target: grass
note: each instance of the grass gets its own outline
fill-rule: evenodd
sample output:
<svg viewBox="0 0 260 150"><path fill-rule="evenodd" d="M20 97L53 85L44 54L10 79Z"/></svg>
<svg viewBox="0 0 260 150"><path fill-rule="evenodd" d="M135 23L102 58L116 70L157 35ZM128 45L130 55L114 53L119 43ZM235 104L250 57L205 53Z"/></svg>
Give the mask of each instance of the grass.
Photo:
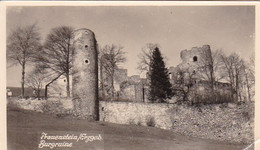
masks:
<svg viewBox="0 0 260 150"><path fill-rule="evenodd" d="M55 133L59 132L77 135L83 132L99 132L103 133L104 144L103 148L110 150L144 150L142 149L151 150L163 149L186 150L209 150L207 149L216 150L222 149L229 150L238 150L242 149L243 145L237 145L215 141L183 136L167 130L164 130L152 127L148 127L132 125L122 125L104 122L89 122L85 120L75 119L69 116L64 118L53 115L33 112L31 111L20 110L16 109L7 109L7 132L8 150L34 150L38 147L40 135L42 132ZM85 150L90 149L86 143L81 143L70 149Z"/></svg>

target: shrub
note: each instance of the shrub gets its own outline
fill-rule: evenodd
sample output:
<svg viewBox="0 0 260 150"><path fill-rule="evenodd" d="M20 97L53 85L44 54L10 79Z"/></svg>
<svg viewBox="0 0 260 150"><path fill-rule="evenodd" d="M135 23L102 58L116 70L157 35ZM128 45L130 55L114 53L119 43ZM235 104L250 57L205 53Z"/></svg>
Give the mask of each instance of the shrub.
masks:
<svg viewBox="0 0 260 150"><path fill-rule="evenodd" d="M155 122L154 117L149 116L146 118L146 122L147 126L151 127L155 127Z"/></svg>
<svg viewBox="0 0 260 150"><path fill-rule="evenodd" d="M141 121L138 121L137 124L139 126L141 126Z"/></svg>
<svg viewBox="0 0 260 150"><path fill-rule="evenodd" d="M188 104L193 105L197 105L214 104L220 104L224 103L233 102L230 94L222 93L218 92L220 91L214 90L216 91L210 92L211 91L201 94L194 92L191 97L193 98L189 100L191 102Z"/></svg>
<svg viewBox="0 0 260 150"><path fill-rule="evenodd" d="M248 113L250 112L244 111L243 110L242 115L245 121L249 121L251 118L250 114Z"/></svg>
<svg viewBox="0 0 260 150"><path fill-rule="evenodd" d="M62 103L59 101L46 101L46 103L43 103L42 108L43 112L49 113L58 114L64 113L65 109L63 107Z"/></svg>
<svg viewBox="0 0 260 150"><path fill-rule="evenodd" d="M68 116L71 116L71 113L65 112L64 113L60 113L56 114L56 117L59 118L64 118Z"/></svg>
<svg viewBox="0 0 260 150"><path fill-rule="evenodd" d="M135 125L135 123L134 119L129 119L128 122L130 125Z"/></svg>
<svg viewBox="0 0 260 150"><path fill-rule="evenodd" d="M21 110L22 109L18 106L20 105L12 101L9 101L7 104L7 109L9 110L16 111L20 112Z"/></svg>

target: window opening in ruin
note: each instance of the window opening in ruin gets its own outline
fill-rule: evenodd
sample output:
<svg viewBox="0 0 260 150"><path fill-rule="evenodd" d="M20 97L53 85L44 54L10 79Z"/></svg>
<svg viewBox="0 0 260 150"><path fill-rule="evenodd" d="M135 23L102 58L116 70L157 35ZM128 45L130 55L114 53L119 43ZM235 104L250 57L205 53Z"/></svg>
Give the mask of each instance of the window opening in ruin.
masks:
<svg viewBox="0 0 260 150"><path fill-rule="evenodd" d="M87 59L86 58L84 62L87 64L89 64L89 60Z"/></svg>
<svg viewBox="0 0 260 150"><path fill-rule="evenodd" d="M172 79L172 75L171 74L173 73L169 72L169 78Z"/></svg>
<svg viewBox="0 0 260 150"><path fill-rule="evenodd" d="M64 82L66 82L66 79L64 79Z"/></svg>
<svg viewBox="0 0 260 150"><path fill-rule="evenodd" d="M89 48L88 47L88 45L85 45L85 49Z"/></svg>
<svg viewBox="0 0 260 150"><path fill-rule="evenodd" d="M193 59L194 63L195 62L198 60L197 56L194 56Z"/></svg>

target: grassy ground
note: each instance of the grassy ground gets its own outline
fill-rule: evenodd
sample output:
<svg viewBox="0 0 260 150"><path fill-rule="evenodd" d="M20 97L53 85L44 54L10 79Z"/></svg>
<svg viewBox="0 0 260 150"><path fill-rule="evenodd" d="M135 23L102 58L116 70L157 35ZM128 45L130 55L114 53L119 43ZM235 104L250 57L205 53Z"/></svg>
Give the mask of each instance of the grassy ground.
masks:
<svg viewBox="0 0 260 150"><path fill-rule="evenodd" d="M173 150L242 150L245 145L240 145L196 138L179 135L171 131L159 129L152 127L147 127L132 125L123 125L101 122L88 122L85 120L79 120L71 117L57 118L56 116L17 109L8 109L7 114L7 130L8 150L37 150L40 138L42 132L49 133L68 133L77 135L83 132L103 132L104 145L100 146L110 150ZM86 143L82 142L83 143L77 143L77 146L69 149L85 150L90 149ZM56 149L63 149L61 148L53 148Z"/></svg>

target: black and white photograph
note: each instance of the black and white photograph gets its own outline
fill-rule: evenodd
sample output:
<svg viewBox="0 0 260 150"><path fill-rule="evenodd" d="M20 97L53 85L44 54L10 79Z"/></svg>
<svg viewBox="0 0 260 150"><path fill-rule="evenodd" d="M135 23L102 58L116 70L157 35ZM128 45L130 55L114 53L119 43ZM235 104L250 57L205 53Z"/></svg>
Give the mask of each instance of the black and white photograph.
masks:
<svg viewBox="0 0 260 150"><path fill-rule="evenodd" d="M137 5L97 5L89 3L80 4L46 6L42 5L6 5L6 33L1 35L6 37L5 52L6 84L5 88L6 108L6 138L8 150L126 150L253 150L257 141L255 137L255 69L256 5L158 5L151 2L147 4Z"/></svg>

